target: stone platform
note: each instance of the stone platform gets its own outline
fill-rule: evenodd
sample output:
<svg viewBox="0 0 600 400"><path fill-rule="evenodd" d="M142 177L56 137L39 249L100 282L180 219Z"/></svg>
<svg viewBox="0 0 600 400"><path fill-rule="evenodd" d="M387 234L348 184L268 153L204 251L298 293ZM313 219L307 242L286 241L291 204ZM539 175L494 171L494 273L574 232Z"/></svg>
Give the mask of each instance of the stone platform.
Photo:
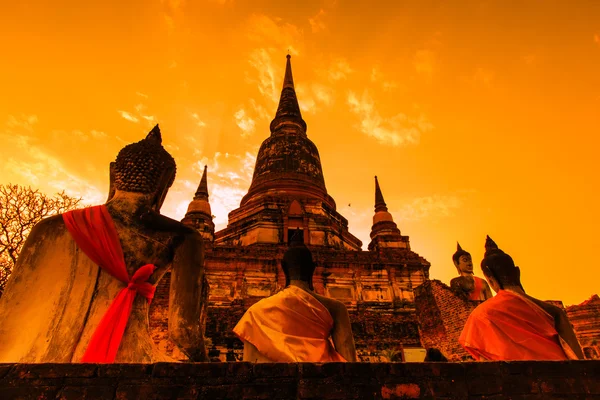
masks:
<svg viewBox="0 0 600 400"><path fill-rule="evenodd" d="M571 362L512 362L458 363L351 363L309 364L194 363L120 364L105 365L85 364L0 364L0 399L407 399L600 399L600 361L575 361Z"/></svg>

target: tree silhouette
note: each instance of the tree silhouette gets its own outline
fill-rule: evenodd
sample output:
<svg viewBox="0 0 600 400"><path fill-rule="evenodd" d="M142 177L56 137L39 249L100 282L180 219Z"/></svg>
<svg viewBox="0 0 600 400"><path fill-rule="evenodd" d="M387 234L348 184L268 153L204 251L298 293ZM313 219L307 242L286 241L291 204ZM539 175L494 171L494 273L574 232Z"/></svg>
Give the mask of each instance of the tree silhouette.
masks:
<svg viewBox="0 0 600 400"><path fill-rule="evenodd" d="M79 207L82 199L69 196L63 192L59 193L52 197L31 188L18 185L0 185L0 297L3 292L8 279L16 262L21 249L33 227L44 218L71 210Z"/></svg>

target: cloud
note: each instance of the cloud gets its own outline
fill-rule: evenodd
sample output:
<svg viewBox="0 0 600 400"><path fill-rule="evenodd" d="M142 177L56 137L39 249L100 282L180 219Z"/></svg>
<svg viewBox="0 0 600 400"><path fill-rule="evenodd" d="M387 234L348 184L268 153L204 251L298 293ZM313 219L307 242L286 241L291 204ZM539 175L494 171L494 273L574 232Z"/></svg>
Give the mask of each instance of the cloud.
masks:
<svg viewBox="0 0 600 400"><path fill-rule="evenodd" d="M303 45L303 32L295 25L285 22L280 18L271 18L265 15L259 14L254 14L249 18L248 31L247 35L249 39L258 43L263 47L273 48L278 51L283 52L289 51L292 55L298 55Z"/></svg>
<svg viewBox="0 0 600 400"><path fill-rule="evenodd" d="M107 134L103 132L94 130L93 129L90 133L93 138L98 139L103 139L107 137Z"/></svg>
<svg viewBox="0 0 600 400"><path fill-rule="evenodd" d="M234 114L237 126L242 130L242 137L245 137L251 134L255 129L255 121L251 118L247 116L243 108L239 110Z"/></svg>
<svg viewBox="0 0 600 400"><path fill-rule="evenodd" d="M295 88L297 95L299 105L302 112L313 113L315 112L316 103L314 99L310 93L308 87L302 84L296 84Z"/></svg>
<svg viewBox="0 0 600 400"><path fill-rule="evenodd" d="M196 113L191 113L190 115L194 121L195 121L197 126L201 127L205 127L206 125L206 123L200 119L199 115Z"/></svg>
<svg viewBox="0 0 600 400"><path fill-rule="evenodd" d="M400 220L407 220L416 221L426 219L434 219L452 216L454 211L462 206L463 203L460 197L452 195L431 195L433 196L420 197L415 199L411 202L401 207L399 211L392 212L392 214Z"/></svg>
<svg viewBox="0 0 600 400"><path fill-rule="evenodd" d="M171 34L175 31L176 25L176 20L180 18L183 14L182 10L185 5L186 0L160 0L163 7L163 17L167 26L169 34Z"/></svg>
<svg viewBox="0 0 600 400"><path fill-rule="evenodd" d="M328 75L330 80L335 82L344 79L346 79L349 74L353 72L348 63L345 59L338 59L333 61L328 71Z"/></svg>
<svg viewBox="0 0 600 400"><path fill-rule="evenodd" d="M419 143L420 135L433 129L433 125L428 121L424 114L420 114L418 118L409 118L405 114L401 113L389 118L383 118L379 113L375 107L375 102L370 96L366 89L360 98L353 91L349 92L347 100L351 111L358 115L361 121L359 128L362 132L368 136L373 137L382 144L397 146Z"/></svg>
<svg viewBox="0 0 600 400"><path fill-rule="evenodd" d="M14 176L19 176L22 180L21 184L30 185L40 189L45 192L60 192L64 190L68 195L83 198L85 204L96 204L103 203L106 198L106 194L74 172L69 169L56 157L52 155L35 142L38 140L21 132L25 131L31 132L32 125L37 122L37 117L31 116L24 116L20 118L10 116L6 124L8 129L0 135L0 140L5 144L6 148L10 148L19 157L5 156L3 164L0 168ZM73 135L81 137L87 136L82 132L75 129Z"/></svg>
<svg viewBox="0 0 600 400"><path fill-rule="evenodd" d="M391 91L397 88L398 86L399 85L395 82L391 81L386 81L382 83L383 90L386 91Z"/></svg>
<svg viewBox="0 0 600 400"><path fill-rule="evenodd" d="M123 118L132 122L137 123L139 122L139 119L128 112L120 110L118 110L118 112L121 116Z"/></svg>
<svg viewBox="0 0 600 400"><path fill-rule="evenodd" d="M20 128L24 129L29 132L33 132L33 127L38 121L38 117L35 115L26 115L22 114L19 118L12 115L8 116L7 126L10 128Z"/></svg>
<svg viewBox="0 0 600 400"><path fill-rule="evenodd" d="M382 87L384 91L391 91L397 87L398 86L396 82L392 81L385 81L384 78L384 74L380 71L379 67L376 66L372 68L372 69L370 77L371 82L375 83L377 82L381 82Z"/></svg>
<svg viewBox="0 0 600 400"><path fill-rule="evenodd" d="M256 100L252 98L251 97L249 101L256 114L261 118L267 120L271 120L273 117L266 109L263 105L259 104L258 104Z"/></svg>
<svg viewBox="0 0 600 400"><path fill-rule="evenodd" d="M313 33L317 33L318 32L326 29L326 26L323 20L324 17L326 13L323 9L319 9L321 10L313 17L309 18L309 22Z"/></svg>
<svg viewBox="0 0 600 400"><path fill-rule="evenodd" d="M90 138L95 140L99 140L106 139L107 137L106 133L94 130L93 130L88 134L79 130L74 130L70 133L74 136L83 141L88 141ZM53 136L58 139L65 136L65 131L54 131Z"/></svg>
<svg viewBox="0 0 600 400"><path fill-rule="evenodd" d="M370 75L371 82L376 82L383 76L377 67L373 67L371 73L371 77Z"/></svg>
<svg viewBox="0 0 600 400"><path fill-rule="evenodd" d="M435 53L432 51L427 49L423 49L416 52L413 61L413 65L417 73L423 77L428 81L432 80L435 70Z"/></svg>
<svg viewBox="0 0 600 400"><path fill-rule="evenodd" d="M313 83L311 86L312 91L318 101L325 104L325 105L329 105L333 103L334 91L330 88L321 84Z"/></svg>
<svg viewBox="0 0 600 400"><path fill-rule="evenodd" d="M136 92L136 96L137 95L146 99L148 98L148 95L140 92Z"/></svg>
<svg viewBox="0 0 600 400"><path fill-rule="evenodd" d="M259 92L266 98L271 100L275 103L277 103L279 99L280 91L279 85L276 85L276 76L281 78L283 75L283 70L277 74L268 49L260 48L252 51L249 62L255 69L258 74L258 81L253 81L257 83Z"/></svg>

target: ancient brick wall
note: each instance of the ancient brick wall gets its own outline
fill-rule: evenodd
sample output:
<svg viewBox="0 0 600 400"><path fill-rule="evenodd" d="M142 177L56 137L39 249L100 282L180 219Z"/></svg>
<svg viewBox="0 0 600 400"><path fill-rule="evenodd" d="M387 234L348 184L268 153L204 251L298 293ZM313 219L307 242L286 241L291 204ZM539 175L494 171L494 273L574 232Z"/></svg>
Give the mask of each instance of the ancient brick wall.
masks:
<svg viewBox="0 0 600 400"><path fill-rule="evenodd" d="M403 347L421 347L414 301L413 288L427 279L427 270L422 267L423 259L408 250L373 252L350 252L315 248L312 253L317 266L314 279L315 291L320 294L336 298L346 304L350 314L359 360L383 361L382 351L398 351ZM225 361L241 360L243 345L231 332L247 308L262 298L274 294L285 286L285 278L279 265L287 246L256 246L250 247L230 246L216 246L207 248L205 261L206 273L210 286L209 296L210 300L206 325L206 337L210 339L210 358ZM186 358L168 338L167 326L168 300L170 273L159 283L150 310L150 332L156 344L167 354L178 360Z"/></svg>
<svg viewBox="0 0 600 400"><path fill-rule="evenodd" d="M0 364L0 398L5 399L151 399L355 399L532 399L594 399L600 397L600 361L573 361L569 362L511 362L459 363L340 363L318 364L187 363L129 364Z"/></svg>
<svg viewBox="0 0 600 400"><path fill-rule="evenodd" d="M573 326L587 359L600 359L600 297L596 294L589 299L578 305L573 305L566 308L567 315Z"/></svg>
<svg viewBox="0 0 600 400"><path fill-rule="evenodd" d="M415 302L419 324L419 330L423 345L427 348L434 347L440 349L449 360L462 360L471 359L470 355L462 348L458 341L463 328L471 312L480 302L468 300L456 294L445 284L437 280L430 280L415 289Z"/></svg>

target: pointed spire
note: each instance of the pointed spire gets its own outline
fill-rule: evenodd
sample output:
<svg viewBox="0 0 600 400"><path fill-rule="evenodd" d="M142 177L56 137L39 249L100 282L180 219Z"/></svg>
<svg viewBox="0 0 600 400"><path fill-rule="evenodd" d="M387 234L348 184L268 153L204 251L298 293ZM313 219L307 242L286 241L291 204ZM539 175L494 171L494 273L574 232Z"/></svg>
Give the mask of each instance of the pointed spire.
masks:
<svg viewBox="0 0 600 400"><path fill-rule="evenodd" d="M162 144L162 140L161 133L158 123L148 134L146 138L146 140L151 140L157 142L158 144Z"/></svg>
<svg viewBox="0 0 600 400"><path fill-rule="evenodd" d="M295 89L293 79L290 58L291 60L291 55L289 54L285 57L287 58L286 67L283 85L283 89L288 88L290 88Z"/></svg>
<svg viewBox="0 0 600 400"><path fill-rule="evenodd" d="M490 235L486 235L485 249L486 251L495 250L499 249L497 244L488 236Z"/></svg>
<svg viewBox="0 0 600 400"><path fill-rule="evenodd" d="M207 182L207 165L205 165L202 177L198 188L195 194L194 199L195 200L208 200L209 194L208 195Z"/></svg>
<svg viewBox="0 0 600 400"><path fill-rule="evenodd" d="M463 251L462 247L460 245L458 241L457 244L457 252L462 251Z"/></svg>
<svg viewBox="0 0 600 400"><path fill-rule="evenodd" d="M388 212L387 206L385 202L379 185L377 176L375 176L375 212L384 211Z"/></svg>
<svg viewBox="0 0 600 400"><path fill-rule="evenodd" d="M270 125L270 129L272 134L280 131L284 133L297 133L302 135L306 135L306 124L302 117L294 86L291 64L291 55L287 55L286 67L281 95L276 115ZM282 127L292 128L283 130Z"/></svg>

